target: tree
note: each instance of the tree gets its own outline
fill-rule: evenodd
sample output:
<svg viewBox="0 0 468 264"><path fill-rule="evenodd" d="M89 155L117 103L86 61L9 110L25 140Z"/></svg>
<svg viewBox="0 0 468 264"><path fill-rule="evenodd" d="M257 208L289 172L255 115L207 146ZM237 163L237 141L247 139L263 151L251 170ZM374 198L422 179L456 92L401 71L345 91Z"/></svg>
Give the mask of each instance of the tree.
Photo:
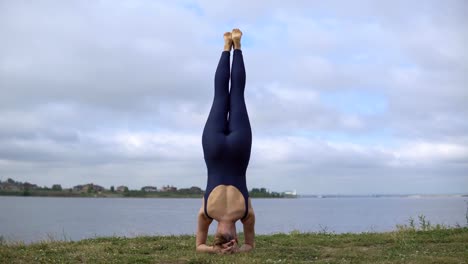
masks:
<svg viewBox="0 0 468 264"><path fill-rule="evenodd" d="M115 190L114 186L111 186L110 189L111 192L115 192Z"/></svg>
<svg viewBox="0 0 468 264"><path fill-rule="evenodd" d="M29 196L30 194L29 187L25 187L23 191L23 196Z"/></svg>
<svg viewBox="0 0 468 264"><path fill-rule="evenodd" d="M55 184L52 186L52 190L55 191L62 191L62 188L60 184Z"/></svg>
<svg viewBox="0 0 468 264"><path fill-rule="evenodd" d="M129 191L128 187L125 187L124 190L124 192L128 193Z"/></svg>

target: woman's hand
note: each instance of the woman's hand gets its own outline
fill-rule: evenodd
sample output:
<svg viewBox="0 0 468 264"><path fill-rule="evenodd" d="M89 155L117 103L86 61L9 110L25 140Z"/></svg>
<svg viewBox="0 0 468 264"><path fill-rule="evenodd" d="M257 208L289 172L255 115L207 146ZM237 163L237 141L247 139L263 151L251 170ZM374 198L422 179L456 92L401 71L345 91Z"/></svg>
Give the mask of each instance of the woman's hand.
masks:
<svg viewBox="0 0 468 264"><path fill-rule="evenodd" d="M217 247L217 253L222 254L230 254L238 252L239 248L238 249L237 241L234 239L222 245L222 247Z"/></svg>
<svg viewBox="0 0 468 264"><path fill-rule="evenodd" d="M248 244L244 244L240 247L238 246L237 241L233 240L223 245L223 248L220 248L219 251L220 254L228 254L239 253L250 252L253 248L253 246Z"/></svg>

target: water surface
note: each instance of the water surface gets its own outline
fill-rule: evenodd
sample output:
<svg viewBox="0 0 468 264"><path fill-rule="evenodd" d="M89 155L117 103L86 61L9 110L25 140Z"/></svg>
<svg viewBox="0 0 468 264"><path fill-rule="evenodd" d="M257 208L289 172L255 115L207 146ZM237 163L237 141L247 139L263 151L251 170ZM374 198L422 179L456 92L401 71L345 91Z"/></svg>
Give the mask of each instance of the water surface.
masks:
<svg viewBox="0 0 468 264"><path fill-rule="evenodd" d="M0 234L5 240L31 242L47 239L76 240L99 236L118 236L195 234L196 226L196 215L201 205L202 199L146 198L66 198L44 197L5 197L0 197ZM397 224L408 224L409 217L416 219L421 214L434 224L456 225L454 224L466 225L467 202L468 198L458 197L401 198L321 198L275 199L253 199L252 204L256 213L256 233L263 234L297 231L306 232L317 232L324 231L340 233L347 232L380 232L394 230ZM210 234L215 232L215 223L210 226ZM242 226L239 222L237 226L238 231L242 231Z"/></svg>

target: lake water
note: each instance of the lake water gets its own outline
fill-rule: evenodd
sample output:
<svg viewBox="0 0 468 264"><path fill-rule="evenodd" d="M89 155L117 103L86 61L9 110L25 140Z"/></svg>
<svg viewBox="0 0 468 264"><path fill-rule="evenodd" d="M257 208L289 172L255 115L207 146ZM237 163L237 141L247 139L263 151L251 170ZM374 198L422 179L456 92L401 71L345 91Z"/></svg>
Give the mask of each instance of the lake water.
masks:
<svg viewBox="0 0 468 264"><path fill-rule="evenodd" d="M196 215L201 205L201 199L126 198L69 198L35 197L0 197L0 236L7 241L23 241L27 243L46 239L75 240L100 236L122 236L188 234L194 234L196 229ZM456 224L467 225L466 215L468 197L432 197L430 198L324 198L272 199L253 199L252 203L256 214L256 234L266 234L298 230L302 232L318 232L323 231L339 233L348 232L379 232L395 230L397 224L408 224L408 218L413 217L417 223L418 215L422 214L433 224L443 224L452 226ZM216 223L210 226L210 234L214 234ZM239 222L237 226L238 231L242 231L242 226Z"/></svg>

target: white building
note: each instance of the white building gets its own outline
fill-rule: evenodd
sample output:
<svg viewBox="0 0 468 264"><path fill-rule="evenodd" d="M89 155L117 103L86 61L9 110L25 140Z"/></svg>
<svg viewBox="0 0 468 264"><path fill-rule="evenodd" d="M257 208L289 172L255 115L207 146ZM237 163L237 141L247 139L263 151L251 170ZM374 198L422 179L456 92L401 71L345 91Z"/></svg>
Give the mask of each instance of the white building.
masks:
<svg viewBox="0 0 468 264"><path fill-rule="evenodd" d="M286 195L296 196L297 194L296 190L292 190L294 191L287 191L283 193Z"/></svg>

